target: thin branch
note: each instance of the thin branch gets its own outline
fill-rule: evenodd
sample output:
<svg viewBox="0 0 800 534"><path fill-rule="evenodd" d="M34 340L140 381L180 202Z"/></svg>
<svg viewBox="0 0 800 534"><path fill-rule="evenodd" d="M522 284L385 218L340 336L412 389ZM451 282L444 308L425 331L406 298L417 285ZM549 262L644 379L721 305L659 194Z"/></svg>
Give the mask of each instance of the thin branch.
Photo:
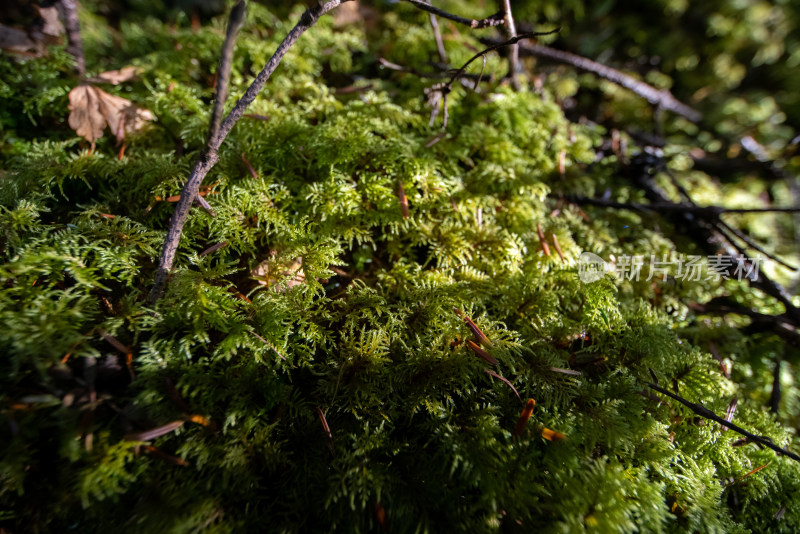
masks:
<svg viewBox="0 0 800 534"><path fill-rule="evenodd" d="M217 73L216 94L207 141L209 142L217 136L222 118L225 102L227 101L229 86L233 54L236 36L244 20L246 4L244 0L240 0L233 8L230 15Z"/></svg>
<svg viewBox="0 0 800 534"><path fill-rule="evenodd" d="M648 387L668 396L686 406L699 416L716 422L748 438L748 440L759 443L771 449L796 461L800 462L800 456L784 448L779 447L770 438L753 434L732 423L717 415L707 408L697 403L693 403L680 396L673 393L653 383L647 383Z"/></svg>
<svg viewBox="0 0 800 534"><path fill-rule="evenodd" d="M668 90L660 90L646 83L636 79L620 71L578 55L554 49L540 44L530 43L524 43L520 45L520 52L530 55L547 58L560 63L566 64L597 75L627 89L644 98L654 105L682 116L693 122L698 122L703 118L700 113L687 105L680 102ZM488 39L481 39L485 43L491 43L496 41Z"/></svg>
<svg viewBox="0 0 800 534"><path fill-rule="evenodd" d="M612 208L645 211L675 211L708 216L716 216L727 213L800 213L800 206L790 207L750 208L728 208L717 206L699 206L691 204L664 202L657 202L646 204L617 202L603 199L578 196L565 196L565 201L585 205L592 205Z"/></svg>
<svg viewBox="0 0 800 534"><path fill-rule="evenodd" d="M452 76L447 84L448 88L448 92L454 81L463 74L467 67L474 61L492 51L497 50L510 45L513 45L524 39L527 39L539 36L548 35L559 32L561 28L555 28L557 29L546 32L533 32L520 34L503 42L496 43L477 53L465 63Z"/></svg>
<svg viewBox="0 0 800 534"><path fill-rule="evenodd" d="M200 186L205 177L218 161L219 157L218 152L219 148L233 127L243 115L248 106L254 101L258 94L288 51L303 33L313 26L320 17L348 0L331 0L327 2L307 9L293 29L288 33L266 65L221 124L216 136L210 139L207 147L196 163L182 192L171 221L163 247L153 287L148 300L153 305L164 293L180 240L182 230Z"/></svg>
<svg viewBox="0 0 800 534"><path fill-rule="evenodd" d="M438 22L436 15L432 13L429 13L430 23L434 34L434 38L436 43L439 56L442 63L447 63L447 57L440 28ZM430 4L430 0L427 0L427 3Z"/></svg>
<svg viewBox="0 0 800 534"><path fill-rule="evenodd" d="M85 60L82 43L81 31L77 11L77 0L60 0L59 5L60 9L60 13L63 19L68 41L67 52L71 54L75 59L76 63L76 68L80 76L85 76L86 73Z"/></svg>
<svg viewBox="0 0 800 534"><path fill-rule="evenodd" d="M741 231L725 222L720 220L717 224L718 230L724 235L727 240L743 253L748 246L753 249L786 268L797 273L798 268L788 263L777 256L767 251L762 247L756 243ZM739 239L746 245L740 246L735 243L733 236Z"/></svg>
<svg viewBox="0 0 800 534"><path fill-rule="evenodd" d="M516 91L520 91L520 83L516 76L520 73L519 56L519 44L515 43L510 47L509 58L509 71L508 76L510 77L512 86ZM497 0L501 5L501 11L505 18L506 34L508 38L512 39L517 36L517 33L511 8L510 0Z"/></svg>
<svg viewBox="0 0 800 534"><path fill-rule="evenodd" d="M426 11L435 15L467 26L474 29L479 29L501 25L506 22L500 13L495 14L487 18L479 20L473 19L469 19L452 14L435 7L422 0L404 0L420 9Z"/></svg>
<svg viewBox="0 0 800 534"><path fill-rule="evenodd" d="M731 244L721 233L717 224L718 220L703 218L684 211L674 211L664 214L670 221L692 238L710 255L719 254L720 249L727 255L738 260L727 268L728 273L733 277L735 269L741 265L750 267L747 278L751 286L778 300L785 307L786 315L795 325L800 325L800 309L793 302L792 297L782 285L774 281L763 272L756 271L753 265L736 246ZM655 174L665 165L656 153L642 152L634 157L626 169L631 180L644 191L647 199L651 204L672 202L655 182Z"/></svg>
<svg viewBox="0 0 800 534"><path fill-rule="evenodd" d="M704 304L691 302L687 305L696 313L701 314L708 314L723 315L732 314L745 316L751 318L752 322L751 325L759 328L762 326L767 327L776 334L792 343L796 344L800 343L800 334L797 330L797 325L792 322L791 318L784 315L767 315L739 305L714 302L718 299L714 299Z"/></svg>
<svg viewBox="0 0 800 534"><path fill-rule="evenodd" d="M490 46L474 55L459 69L454 71L447 82L442 82L426 89L425 91L428 96L429 104L433 106L430 124L433 125L434 120L438 112L438 107L440 100L443 108L443 121L442 128L445 129L448 122L448 108L447 103L448 95L452 90L452 85L456 80L465 76L465 72L468 66L477 59L483 57L490 52L516 43L523 39L554 33L560 31L560 27L558 29L543 33L532 32L518 35L508 40ZM478 78L479 80L483 73L483 68Z"/></svg>
<svg viewBox="0 0 800 534"><path fill-rule="evenodd" d="M410 67L406 67L389 61L384 58L380 57L378 61L382 67L392 70L405 73L412 74L421 78L440 79L449 78L455 70L453 69L430 72L420 71ZM465 79L475 80L478 83L481 79L481 75L477 75L469 73L463 73L458 77ZM491 81L491 76L486 78Z"/></svg>
<svg viewBox="0 0 800 534"><path fill-rule="evenodd" d="M744 253L744 249L735 242L734 237L738 238L747 246L764 255L775 262L792 271L797 272L798 268L788 263L777 256L767 251L739 230L720 219L720 215L727 213L800 213L800 207L754 208L727 208L716 206L698 206L693 204L664 202L659 202L648 204L624 203L602 199L573 196L565 198L569 201L578 204L600 206L619 209L626 209L642 211L675 212L691 213L708 219L727 240L741 252ZM684 195L688 199L688 193L681 188Z"/></svg>

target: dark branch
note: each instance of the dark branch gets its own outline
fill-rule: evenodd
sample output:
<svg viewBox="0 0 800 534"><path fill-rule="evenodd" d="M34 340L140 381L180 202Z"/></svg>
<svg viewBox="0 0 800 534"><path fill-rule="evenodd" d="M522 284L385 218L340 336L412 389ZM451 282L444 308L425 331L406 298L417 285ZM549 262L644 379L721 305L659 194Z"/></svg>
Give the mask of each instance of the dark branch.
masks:
<svg viewBox="0 0 800 534"><path fill-rule="evenodd" d="M699 112L677 100L669 91L661 90L610 67L575 54L554 49L540 44L530 43L524 43L520 45L520 52L530 55L547 58L554 61L572 66L585 71L590 72L632 91L660 108L676 113L693 122L698 122L703 118ZM483 43L491 43L496 41L482 38Z"/></svg>
<svg viewBox="0 0 800 534"><path fill-rule="evenodd" d="M519 91L520 87L519 80L516 78L520 71L519 56L519 44L516 43L510 46L509 57L509 76L514 90ZM510 0L497 0L501 5L501 12L504 16L505 20L505 25L508 38L512 39L517 36L517 32L511 8Z"/></svg>
<svg viewBox="0 0 800 534"><path fill-rule="evenodd" d="M492 27L504 24L505 20L500 13L491 16L482 20L469 19L452 14L437 8L421 0L404 0L420 9L455 22L469 26L470 28L477 29Z"/></svg>
<svg viewBox="0 0 800 534"><path fill-rule="evenodd" d="M699 416L716 422L748 438L749 441L759 443L771 449L796 461L800 462L800 456L790 451L775 444L770 438L753 434L732 423L717 415L707 408L699 404L690 402L684 398L669 391L653 383L647 383L648 387L668 396L686 406Z"/></svg>
<svg viewBox="0 0 800 534"><path fill-rule="evenodd" d="M782 285L774 281L762 271L758 271L752 261L744 255L744 251L735 243L731 242L719 229L719 217L703 217L682 209L667 209L662 214L683 233L689 236L709 255L716 255L722 253L736 260L727 269L728 276L736 276L735 270L744 267L748 268L746 278L751 286L778 300L785 308L785 319L795 326L800 325L800 309L794 303L791 296ZM663 159L655 152L646 150L633 157L631 163L623 167L630 180L644 191L646 198L650 203L641 207L661 204L674 204L655 182L655 177L664 167ZM686 192L686 202L690 205L695 205ZM783 335L782 331L776 327L777 334Z"/></svg>
<svg viewBox="0 0 800 534"><path fill-rule="evenodd" d="M798 268L790 264L773 254L767 251L762 247L756 243L741 231L725 222L720 220L717 225L719 230L726 238L729 242L734 243L734 239L730 234L739 239L745 244L743 247L736 245L739 250L743 250L745 247L749 247L766 256L770 259L790 270L796 272Z"/></svg>
<svg viewBox="0 0 800 534"><path fill-rule="evenodd" d="M63 19L68 41L67 51L75 58L77 71L82 76L86 75L85 59L83 50L81 33L77 10L77 4L76 0L62 0L59 2L60 14Z"/></svg>
<svg viewBox="0 0 800 534"><path fill-rule="evenodd" d="M751 325L752 329L759 331L768 330L772 332L794 344L800 344L800 334L797 330L797 326L790 318L785 315L767 315L734 303L720 302L716 298L704 304L692 302L687 305L695 312L699 314L719 315L723 316L729 314L741 315L751 318L752 322Z"/></svg>
<svg viewBox="0 0 800 534"><path fill-rule="evenodd" d="M226 35L221 54L217 75L216 94L209 131L208 142L217 137L221 121L225 103L227 101L233 53L236 36L244 20L246 6L244 0L240 0L234 7L231 12L228 24Z"/></svg>

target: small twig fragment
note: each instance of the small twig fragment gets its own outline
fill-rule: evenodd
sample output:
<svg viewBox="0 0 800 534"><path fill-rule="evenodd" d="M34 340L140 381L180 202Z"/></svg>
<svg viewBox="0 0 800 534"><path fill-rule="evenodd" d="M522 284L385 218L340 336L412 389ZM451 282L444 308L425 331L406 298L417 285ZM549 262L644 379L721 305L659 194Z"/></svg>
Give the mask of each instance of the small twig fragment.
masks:
<svg viewBox="0 0 800 534"><path fill-rule="evenodd" d="M99 334L110 344L121 353L124 355L131 351L130 347L123 344L113 336L109 334L103 330L99 330Z"/></svg>
<svg viewBox="0 0 800 534"><path fill-rule="evenodd" d="M725 421L730 422L732 421L736 411L738 400L735 396L730 403L727 409L725 417L724 416ZM724 425L721 425L721 431L727 431L728 427Z"/></svg>
<svg viewBox="0 0 800 534"><path fill-rule="evenodd" d="M577 68L594 74L632 91L654 105L682 116L692 122L699 122L703 116L697 111L679 101L667 90L661 90L610 67L581 56L534 43L523 43L520 48L521 52L540 57L544 57L557 62L573 66ZM495 43L498 41L486 39L484 43Z"/></svg>
<svg viewBox="0 0 800 534"><path fill-rule="evenodd" d="M509 57L509 69L508 76L510 77L512 86L515 91L520 91L520 84L517 76L520 72L519 55L519 44L515 43L510 46ZM517 33L511 7L511 0L498 0L505 23L506 32L508 37L512 39L516 37Z"/></svg>
<svg viewBox="0 0 800 534"><path fill-rule="evenodd" d="M254 168L244 153L241 153L241 158L247 169L249 173L253 179L258 179L258 175Z"/></svg>
<svg viewBox="0 0 800 534"><path fill-rule="evenodd" d="M198 193L195 199L196 203L199 204L202 208L208 212L211 217L216 217L216 213L207 201L205 200L204 195Z"/></svg>
<svg viewBox="0 0 800 534"><path fill-rule="evenodd" d="M272 344L262 337L254 332L250 331L251 334L261 341L269 348L275 352L281 359L285 361L286 359L284 355Z"/></svg>
<svg viewBox="0 0 800 534"><path fill-rule="evenodd" d="M465 323L471 331L478 342L482 345L488 348L493 346L492 342L489 339L471 319L471 318L463 313L459 308L453 307L454 312L458 315L463 319Z"/></svg>
<svg viewBox="0 0 800 534"><path fill-rule="evenodd" d="M491 16L481 20L469 19L449 13L437 8L422 0L405 0L419 9L447 19L467 26L473 29L478 29L496 26L504 24L505 20L500 13Z"/></svg>
<svg viewBox="0 0 800 534"><path fill-rule="evenodd" d="M218 243L206 249L199 254L199 257L203 257L227 246L227 242L223 240L223 242Z"/></svg>
<svg viewBox="0 0 800 534"><path fill-rule="evenodd" d="M771 462L767 462L767 463L760 466L743 475L737 479L735 481L731 482L724 487L728 488L727 487L739 482L744 479L762 470L768 466Z"/></svg>
<svg viewBox="0 0 800 534"><path fill-rule="evenodd" d="M521 400L521 398L518 392L512 383L507 379L501 375L485 367L484 372L494 377L499 379L509 386L517 397Z"/></svg>
<svg viewBox="0 0 800 534"><path fill-rule="evenodd" d="M562 262L566 262L564 255L562 251L557 237L555 233L554 232L551 236L553 241L554 247L559 257Z"/></svg>
<svg viewBox="0 0 800 534"><path fill-rule="evenodd" d="M335 455L332 433L325 416L323 411L318 407L316 407L316 410L326 436L327 445L332 455Z"/></svg>
<svg viewBox="0 0 800 534"><path fill-rule="evenodd" d="M550 255L549 245L548 244L540 222L537 222L537 232L540 242L540 246L545 255L549 257Z"/></svg>
<svg viewBox="0 0 800 534"><path fill-rule="evenodd" d="M648 387L668 396L686 406L699 416L716 422L744 436L748 442L753 442L767 447L782 455L784 455L796 461L800 462L800 456L784 448L780 447L776 444L770 438L753 434L730 422L717 415L707 408L699 404L691 402L655 384L647 383Z"/></svg>
<svg viewBox="0 0 800 534"><path fill-rule="evenodd" d="M573 370L554 367L550 367L549 369L554 372L570 375L575 376L580 376L583 374L579 371Z"/></svg>
<svg viewBox="0 0 800 534"><path fill-rule="evenodd" d="M148 430L140 432L126 434L123 438L127 441L149 441L174 431L179 428L184 424L185 420L177 420L161 426Z"/></svg>

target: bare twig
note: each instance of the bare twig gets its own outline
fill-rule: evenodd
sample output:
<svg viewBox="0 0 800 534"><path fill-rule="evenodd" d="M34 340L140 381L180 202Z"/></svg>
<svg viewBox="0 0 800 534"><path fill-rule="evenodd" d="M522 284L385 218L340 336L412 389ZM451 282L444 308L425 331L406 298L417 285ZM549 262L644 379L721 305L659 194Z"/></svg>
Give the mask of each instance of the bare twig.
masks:
<svg viewBox="0 0 800 534"><path fill-rule="evenodd" d="M226 241L222 241L206 249L199 254L199 257L203 257L227 246L228 243Z"/></svg>
<svg viewBox="0 0 800 534"><path fill-rule="evenodd" d="M753 326L758 327L762 326L767 327L773 332L794 344L800 343L800 334L797 330L797 325L788 317L784 315L767 315L739 305L731 304L731 305L714 302L718 299L711 299L713 300L705 304L695 303L689 303L689 307L698 314L715 314L722 315L733 314L745 316L751 318Z"/></svg>
<svg viewBox="0 0 800 534"><path fill-rule="evenodd" d="M410 67L405 67L389 61L384 58L380 57L378 61L382 67L404 73L412 74L421 78L439 79L450 78L455 69L444 70L440 71L428 72L420 71ZM461 73L459 77L465 79L475 80L477 84L481 79L481 75L477 75L468 73ZM487 78L490 82L492 77Z"/></svg>
<svg viewBox="0 0 800 534"><path fill-rule="evenodd" d="M215 137L210 139L206 148L196 163L182 192L171 221L162 251L154 285L148 300L152 305L163 295L179 243L183 227L200 186L205 177L217 162L219 158L218 152L219 148L233 127L243 115L248 106L254 101L258 94L288 51L303 33L313 26L321 16L349 0L329 0L328 2L308 8L295 26L282 41L276 51L236 105L223 121Z"/></svg>
<svg viewBox="0 0 800 534"><path fill-rule="evenodd" d="M767 251L747 236L741 231L725 222L720 220L717 224L719 230L726 238L730 243L735 243L733 236L739 239L745 244L741 248L738 244L736 247L742 250L746 247L749 247L766 256L777 263L792 271L797 272L798 268L788 263L777 256Z"/></svg>
<svg viewBox="0 0 800 534"><path fill-rule="evenodd" d="M575 54L558 50L537 43L522 43L519 50L523 53L539 57L544 57L557 62L573 66L577 68L597 75L625 88L646 99L652 104L664 109L678 114L693 122L698 122L703 118L699 112L677 100L669 91L661 90L610 67ZM485 44L496 43L493 39L481 39Z"/></svg>
<svg viewBox="0 0 800 534"><path fill-rule="evenodd" d="M77 10L77 0L60 0L59 5L59 10L63 19L68 39L67 51L75 58L77 71L82 76L86 75L85 59L83 50L81 33Z"/></svg>
<svg viewBox="0 0 800 534"><path fill-rule="evenodd" d="M726 213L800 213L800 206L788 207L753 208L728 208L717 206L699 206L692 204L665 202L656 202L648 204L626 203L607 200L600 198L592 198L577 196L565 196L565 201L585 205L592 205L612 208L645 211L673 211L689 213L706 216L717 216Z"/></svg>
<svg viewBox="0 0 800 534"><path fill-rule="evenodd" d="M435 14L429 12L430 23L434 34L434 38L437 45L437 48L441 63L447 64L447 57L446 52L444 46L442 35L439 27L438 20ZM430 4L430 0L427 0L427 3Z"/></svg>
<svg viewBox="0 0 800 534"><path fill-rule="evenodd" d="M735 243L731 243L720 231L718 221L713 218L706 218L684 211L672 211L666 214L676 226L681 227L710 255L718 254L720 249L727 255L737 260L728 267L728 273L732 276L736 268L748 267L748 281L751 286L761 290L784 305L787 317L796 325L800 325L800 309L793 303L792 298L783 286L773 280L764 273L756 270L753 263ZM627 171L634 182L641 187L650 203L671 203L671 201L655 182L655 175L663 163L656 154L642 152L634 157ZM692 198L687 198L688 202L693 203Z"/></svg>
<svg viewBox="0 0 800 534"><path fill-rule="evenodd" d="M527 39L539 36L548 35L559 32L560 28L546 32L533 32L520 34L503 42L495 43L483 50L477 53L471 58L459 69L454 73L447 84L448 88L452 85L455 80L462 75L468 66L477 59L484 56L490 52L511 45L513 45L524 39Z"/></svg>
<svg viewBox="0 0 800 534"><path fill-rule="evenodd" d="M509 57L509 72L508 76L510 77L512 86L516 91L520 91L520 83L516 76L520 73L519 56L519 44L515 43L510 46ZM511 8L510 0L498 0L503 15L505 20L506 34L510 40L517 36L517 33Z"/></svg>
<svg viewBox="0 0 800 534"><path fill-rule="evenodd" d="M437 8L422 0L404 0L422 10L458 23L466 25L474 29L478 29L497 26L505 23L505 21L500 12L482 20L469 19L452 14Z"/></svg>
<svg viewBox="0 0 800 534"><path fill-rule="evenodd" d="M799 269L766 250L736 228L721 220L720 215L727 213L800 213L800 207L746 208L727 208L716 206L700 206L685 203L657 202L649 204L623 203L602 199L573 196L565 198L569 201L578 204L593 205L621 209L626 209L642 211L673 212L691 213L706 218L716 226L718 231L731 243L741 250L743 249L735 243L734 237L739 239L749 247L788 269L795 272ZM687 192L681 188L685 198L689 199Z"/></svg>
<svg viewBox="0 0 800 534"><path fill-rule="evenodd" d="M750 441L759 443L771 449L796 461L800 462L800 456L784 448L779 447L770 438L753 434L732 423L717 415L707 408L697 403L693 403L680 396L673 393L653 383L647 383L648 387L668 396L686 406L699 416L716 422L744 436Z"/></svg>
<svg viewBox="0 0 800 534"><path fill-rule="evenodd" d="M225 40L223 46L217 73L216 94L208 136L208 143L217 136L222 118L225 102L227 101L229 86L231 66L236 36L244 20L246 4L244 0L240 0L234 7L231 12L228 24Z"/></svg>

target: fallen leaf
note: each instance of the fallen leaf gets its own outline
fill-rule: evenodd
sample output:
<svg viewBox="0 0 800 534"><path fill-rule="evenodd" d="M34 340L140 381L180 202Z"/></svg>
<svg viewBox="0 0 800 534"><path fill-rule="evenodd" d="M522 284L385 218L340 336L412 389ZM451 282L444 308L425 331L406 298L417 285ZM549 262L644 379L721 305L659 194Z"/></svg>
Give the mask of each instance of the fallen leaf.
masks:
<svg viewBox="0 0 800 534"><path fill-rule="evenodd" d="M113 70L104 72L88 80L94 83L110 83L113 85L117 85L126 81L133 79L140 70L134 66L129 66L118 70Z"/></svg>
<svg viewBox="0 0 800 534"><path fill-rule="evenodd" d="M44 22L41 32L45 37L49 44L52 44L58 42L58 38L65 33L65 29L60 19L58 11L56 7L50 7L44 8L35 6L40 16Z"/></svg>
<svg viewBox="0 0 800 534"><path fill-rule="evenodd" d="M134 105L130 100L109 94L96 87L86 84L81 84L69 93L70 108L69 125L80 136L91 142L93 147L95 141L102 136L106 125L115 133L118 143L124 138L126 133L130 133L141 129L145 122L154 118L149 110Z"/></svg>

